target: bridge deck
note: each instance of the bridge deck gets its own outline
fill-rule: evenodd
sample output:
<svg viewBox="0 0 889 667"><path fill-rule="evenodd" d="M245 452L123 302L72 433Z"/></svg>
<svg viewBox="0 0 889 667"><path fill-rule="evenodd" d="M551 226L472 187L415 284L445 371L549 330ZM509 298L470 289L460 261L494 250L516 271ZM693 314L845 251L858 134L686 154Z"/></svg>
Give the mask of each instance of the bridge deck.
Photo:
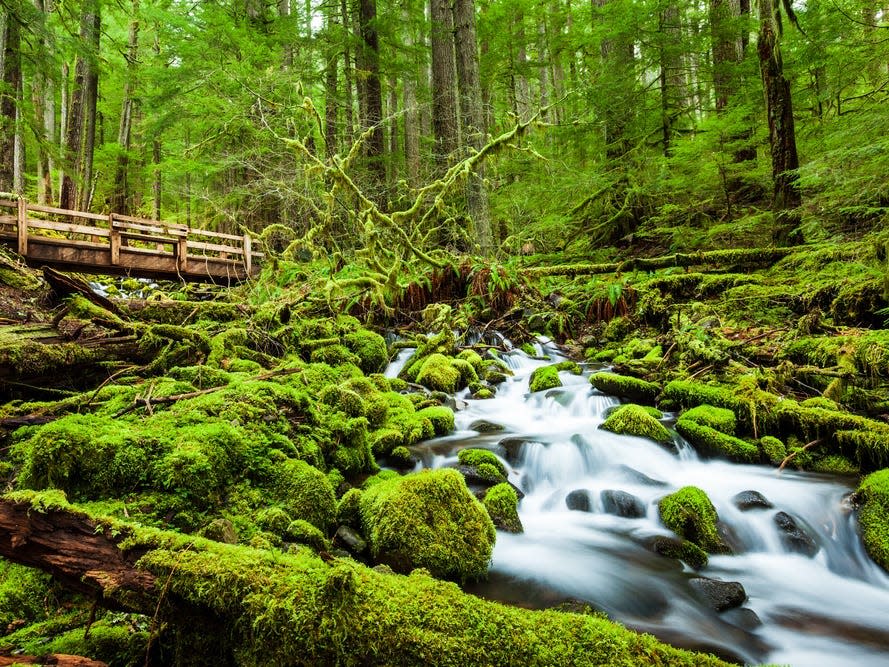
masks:
<svg viewBox="0 0 889 667"><path fill-rule="evenodd" d="M258 272L257 262L264 256L252 250L251 236L239 236L186 227L182 225L115 214L97 214L29 204L23 198L17 201L0 199L0 242L18 252L30 266L49 266L63 270L198 282L232 283L242 281Z"/></svg>

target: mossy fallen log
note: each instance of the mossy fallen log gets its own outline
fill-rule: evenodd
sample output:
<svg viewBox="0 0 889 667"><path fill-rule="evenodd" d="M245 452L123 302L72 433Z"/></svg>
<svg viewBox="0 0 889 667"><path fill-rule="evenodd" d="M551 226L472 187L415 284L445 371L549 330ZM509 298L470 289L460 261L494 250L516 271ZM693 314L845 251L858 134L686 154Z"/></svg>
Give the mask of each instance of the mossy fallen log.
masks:
<svg viewBox="0 0 889 667"><path fill-rule="evenodd" d="M795 251L791 248L752 248L748 249L727 249L689 253L682 253L652 258L633 258L619 262L592 264L576 264L526 268L522 271L528 277L562 276L574 277L578 276L628 272L637 270L648 271L673 267L684 267L713 265L721 267L744 267L770 265Z"/></svg>
<svg viewBox="0 0 889 667"><path fill-rule="evenodd" d="M634 633L599 616L511 608L464 594L456 584L435 580L420 569L407 576L377 572L348 559L322 558L306 550L291 554L232 545L90 517L57 494L16 495L0 497L0 556L55 573L67 584L92 593L103 603L161 617L158 626L185 633L176 643L178 664L194 664L187 633L189 626L201 628L201 618L214 618L214 664L279 665L357 664L442 665L726 665L719 659L666 646L649 636Z"/></svg>

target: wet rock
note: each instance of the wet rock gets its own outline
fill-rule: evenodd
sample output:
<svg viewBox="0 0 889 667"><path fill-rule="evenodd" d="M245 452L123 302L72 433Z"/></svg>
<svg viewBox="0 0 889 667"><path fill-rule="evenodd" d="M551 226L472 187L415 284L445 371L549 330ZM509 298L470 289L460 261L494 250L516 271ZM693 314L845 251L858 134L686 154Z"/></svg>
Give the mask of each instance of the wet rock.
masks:
<svg viewBox="0 0 889 667"><path fill-rule="evenodd" d="M442 405L449 408L455 412L459 410L456 397L449 393L438 391L430 392L430 397L438 401Z"/></svg>
<svg viewBox="0 0 889 667"><path fill-rule="evenodd" d="M591 512L592 510L589 494L586 490L580 489L569 492L565 499L565 502L569 510L573 510L587 512Z"/></svg>
<svg viewBox="0 0 889 667"><path fill-rule="evenodd" d="M340 526L337 530L334 539L334 545L343 548L352 553L357 554L361 554L366 550L367 544L363 537L357 531L350 527L346 526Z"/></svg>
<svg viewBox="0 0 889 667"><path fill-rule="evenodd" d="M551 389L544 394L545 398L553 400L561 406L566 407L570 404L573 399L573 394L570 392L563 389Z"/></svg>
<svg viewBox="0 0 889 667"><path fill-rule="evenodd" d="M719 612L741 606L748 597L740 582L729 582L703 577L689 578L689 584L696 596L709 607Z"/></svg>
<svg viewBox="0 0 889 667"><path fill-rule="evenodd" d="M468 428L481 433L491 433L506 430L502 425L481 419L483 420L477 420L471 423Z"/></svg>
<svg viewBox="0 0 889 667"><path fill-rule="evenodd" d="M707 566L709 558L707 553L695 544L677 537L661 535L655 535L645 538L642 543L647 549L663 557L685 562L692 568L698 570Z"/></svg>
<svg viewBox="0 0 889 667"><path fill-rule="evenodd" d="M498 442L498 447L503 451L497 453L502 453L503 457L512 465L518 464L521 460L522 456L522 452L524 445L533 441L523 438L512 437L506 438Z"/></svg>
<svg viewBox="0 0 889 667"><path fill-rule="evenodd" d="M786 549L790 551L803 554L811 557L815 555L819 549L814 539L796 523L793 517L784 512L778 512L774 517L774 521L776 525L781 533L780 537Z"/></svg>
<svg viewBox="0 0 889 667"><path fill-rule="evenodd" d="M625 465L620 465L615 467L616 472L625 480L632 483L636 483L647 486L653 486L660 487L667 486L666 482L652 478L629 466Z"/></svg>
<svg viewBox="0 0 889 667"><path fill-rule="evenodd" d="M762 621L759 617L752 609L745 607L741 607L728 610L722 615L722 619L744 630L750 631L754 631L763 625Z"/></svg>
<svg viewBox="0 0 889 667"><path fill-rule="evenodd" d="M644 504L640 499L633 495L624 491L608 489L601 492L600 496L603 504L603 508L606 513L615 515L626 518L640 518L646 516L646 509Z"/></svg>
<svg viewBox="0 0 889 667"><path fill-rule="evenodd" d="M732 499L733 504L742 511L747 511L753 509L769 509L773 508L773 504L769 501L760 493L754 490L746 490L735 495Z"/></svg>

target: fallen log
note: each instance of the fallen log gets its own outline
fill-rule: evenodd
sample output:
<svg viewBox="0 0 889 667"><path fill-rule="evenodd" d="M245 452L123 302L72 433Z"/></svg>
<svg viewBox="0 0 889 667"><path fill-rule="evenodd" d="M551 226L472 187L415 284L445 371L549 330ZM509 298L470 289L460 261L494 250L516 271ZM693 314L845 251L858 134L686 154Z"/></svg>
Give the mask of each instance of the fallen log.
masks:
<svg viewBox="0 0 889 667"><path fill-rule="evenodd" d="M646 635L636 634L601 617L550 611L527 611L490 602L463 593L455 584L436 580L421 570L405 576L376 572L350 559L322 558L303 547L296 554L223 544L170 532L137 527L111 520L93 518L67 503L58 492L47 494L14 494L0 497L0 556L54 573L67 586L97 595L104 604L115 605L168 621L168 625L214 645L216 664L276 665L377 664L461 666L501 664L544 665L727 665L718 658L669 647ZM195 643L176 641L179 651L188 651ZM189 655L179 655L180 662L188 663Z"/></svg>
<svg viewBox="0 0 889 667"><path fill-rule="evenodd" d="M108 663L80 656L65 654L50 654L41 656L30 656L22 655L10 656L0 655L0 667L10 667L14 665L31 665L61 667L108 667Z"/></svg>

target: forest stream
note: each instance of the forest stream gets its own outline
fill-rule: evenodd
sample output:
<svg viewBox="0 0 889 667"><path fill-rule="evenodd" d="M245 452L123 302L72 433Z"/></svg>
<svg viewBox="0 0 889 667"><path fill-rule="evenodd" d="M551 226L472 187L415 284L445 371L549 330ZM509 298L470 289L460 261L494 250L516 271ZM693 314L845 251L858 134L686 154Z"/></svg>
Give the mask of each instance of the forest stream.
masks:
<svg viewBox="0 0 889 667"><path fill-rule="evenodd" d="M503 357L514 373L491 400L470 400L464 392L457 395L456 432L415 447L427 468L456 465L456 452L468 446L491 449L506 463L510 481L525 494L518 508L524 534L498 533L489 579L470 588L476 595L524 607L541 608L566 603L588 605L633 628L650 633L671 644L712 652L737 662L803 665L885 665L889 654L889 578L866 554L857 533L855 515L843 501L853 489L853 481L825 475L703 459L676 433L674 452L643 438L614 434L597 428L619 400L592 389L586 377L560 372L563 387L529 394L529 375L536 368L564 358L553 345L538 343L539 359L515 349ZM650 550L653 537L673 535L658 519L657 500L687 484L704 489L718 511L723 535L735 555L715 555L699 573ZM717 602L702 593L701 577L741 583L748 599L744 602ZM410 354L405 350L386 372L393 377ZM502 426L502 430L479 433L479 424ZM747 506L735 497L746 490L760 494L746 494ZM736 606L717 613L713 606Z"/></svg>

